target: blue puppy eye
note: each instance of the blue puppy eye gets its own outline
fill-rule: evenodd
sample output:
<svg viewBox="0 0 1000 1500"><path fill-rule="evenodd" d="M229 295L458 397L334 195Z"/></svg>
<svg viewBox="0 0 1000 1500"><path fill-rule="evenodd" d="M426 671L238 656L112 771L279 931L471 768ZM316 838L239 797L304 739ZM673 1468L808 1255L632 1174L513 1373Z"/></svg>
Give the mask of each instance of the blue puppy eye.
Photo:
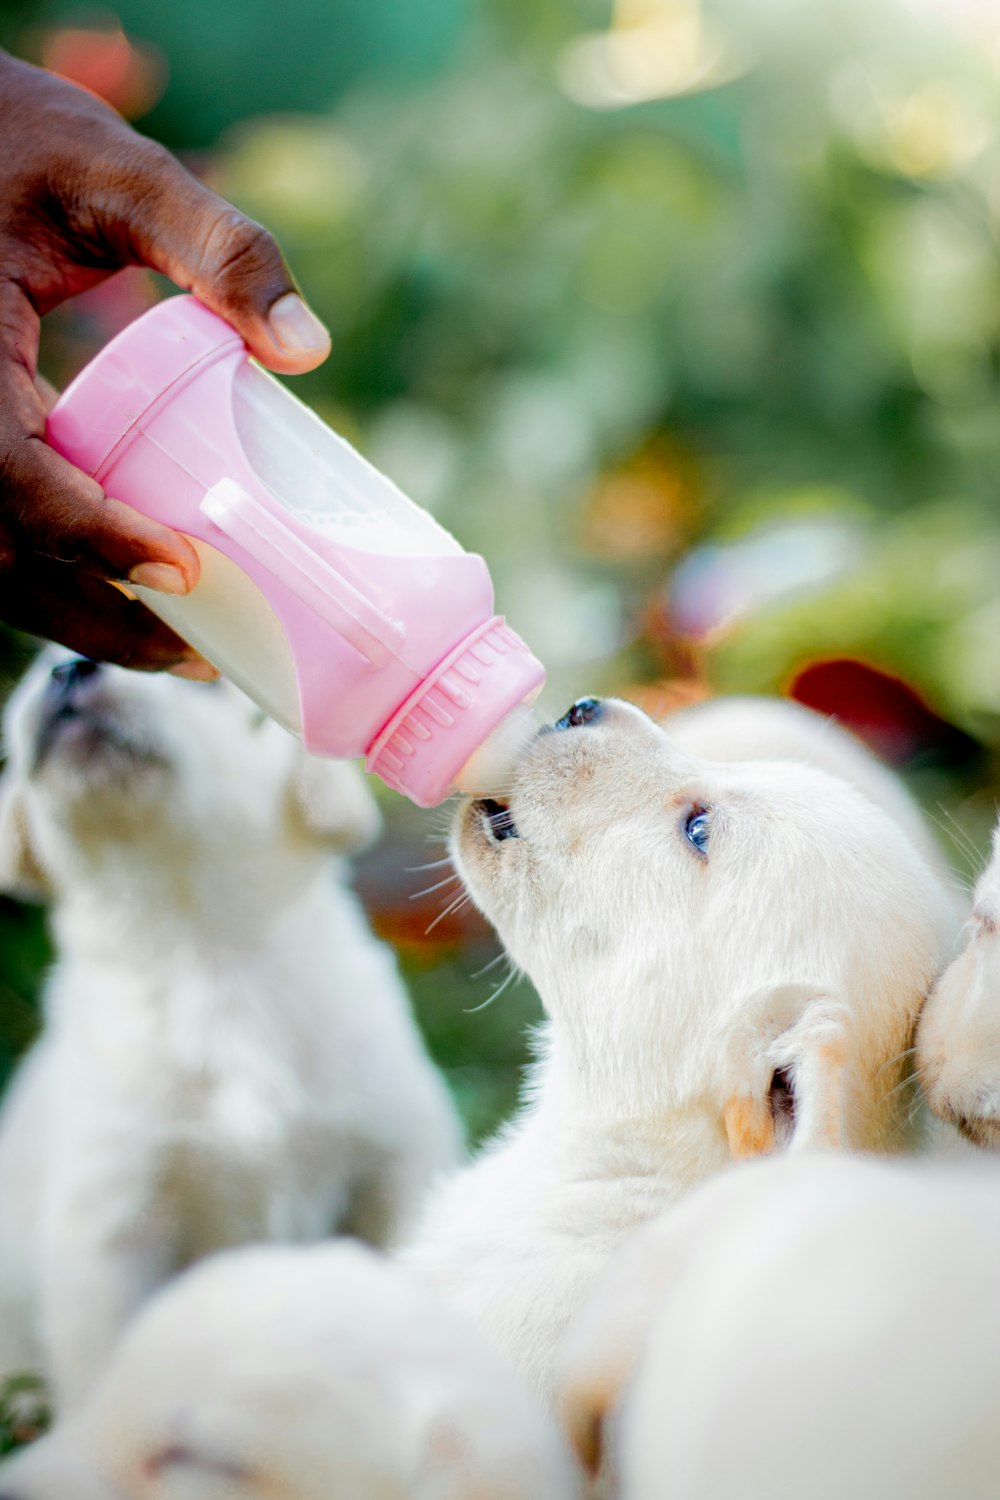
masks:
<svg viewBox="0 0 1000 1500"><path fill-rule="evenodd" d="M706 853L710 837L710 814L703 810L694 810L687 819L684 825L685 836L694 848L700 853Z"/></svg>

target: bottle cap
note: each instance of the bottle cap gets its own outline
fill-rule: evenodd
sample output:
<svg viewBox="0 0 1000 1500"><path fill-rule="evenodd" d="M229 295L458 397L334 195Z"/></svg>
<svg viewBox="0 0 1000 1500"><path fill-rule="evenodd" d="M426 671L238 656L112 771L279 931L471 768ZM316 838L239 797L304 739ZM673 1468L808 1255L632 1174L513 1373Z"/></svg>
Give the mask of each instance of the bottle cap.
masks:
<svg viewBox="0 0 1000 1500"><path fill-rule="evenodd" d="M519 705L536 697L545 679L544 668L501 616L495 616L469 635L426 679L392 718L371 746L365 766L420 807L432 807L442 803L453 790L462 769L503 720Z"/></svg>

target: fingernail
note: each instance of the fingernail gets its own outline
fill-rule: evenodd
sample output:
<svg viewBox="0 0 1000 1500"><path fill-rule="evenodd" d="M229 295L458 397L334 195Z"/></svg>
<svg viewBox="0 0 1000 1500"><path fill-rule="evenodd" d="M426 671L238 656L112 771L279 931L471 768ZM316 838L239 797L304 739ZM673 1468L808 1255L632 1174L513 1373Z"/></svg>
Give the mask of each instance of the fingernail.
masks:
<svg viewBox="0 0 1000 1500"><path fill-rule="evenodd" d="M155 591L173 595L186 595L189 591L188 583L182 571L176 566L163 563L147 562L135 566L129 574L129 582Z"/></svg>
<svg viewBox="0 0 1000 1500"><path fill-rule="evenodd" d="M327 329L297 294L289 293L276 300L269 311L269 321L272 332L277 341L287 353L295 355L311 353L327 349L330 344L330 336Z"/></svg>
<svg viewBox="0 0 1000 1500"><path fill-rule="evenodd" d="M170 673L179 677L197 681L213 681L220 675L217 669L209 662L202 658L192 658L181 661L168 669Z"/></svg>

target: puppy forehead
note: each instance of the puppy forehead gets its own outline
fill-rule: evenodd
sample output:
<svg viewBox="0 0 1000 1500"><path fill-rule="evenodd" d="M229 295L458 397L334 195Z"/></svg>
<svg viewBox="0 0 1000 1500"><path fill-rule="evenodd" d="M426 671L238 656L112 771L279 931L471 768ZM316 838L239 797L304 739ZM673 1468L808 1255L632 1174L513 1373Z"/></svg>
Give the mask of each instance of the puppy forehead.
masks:
<svg viewBox="0 0 1000 1500"><path fill-rule="evenodd" d="M848 793L859 808L869 805L850 785L827 772L794 760L727 761L701 758L682 748L663 726L632 705L611 698L601 719L581 729L542 731L527 753L521 770L528 775L549 773L553 782L564 780L578 796L586 796L587 782L599 783L603 793L610 782L635 796L677 795L686 782L719 793L756 795L764 802L769 796L779 802L816 799Z"/></svg>
<svg viewBox="0 0 1000 1500"><path fill-rule="evenodd" d="M643 813L659 806L671 811L690 801L724 804L749 816L757 815L766 822L787 819L831 830L841 827L848 833L870 825L883 832L888 823L867 797L845 782L823 770L792 761L726 762L696 758L678 746L665 730L632 709L627 717L615 718L595 731L552 733L540 737L525 763L525 790L557 795L566 808L591 811L598 799L610 818L623 813Z"/></svg>

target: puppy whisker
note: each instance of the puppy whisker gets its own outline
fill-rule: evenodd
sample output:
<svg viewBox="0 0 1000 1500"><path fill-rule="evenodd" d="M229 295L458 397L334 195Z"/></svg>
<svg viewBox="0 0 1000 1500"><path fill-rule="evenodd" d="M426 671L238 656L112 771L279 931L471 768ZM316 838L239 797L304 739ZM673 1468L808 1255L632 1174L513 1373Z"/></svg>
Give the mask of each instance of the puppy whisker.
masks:
<svg viewBox="0 0 1000 1500"><path fill-rule="evenodd" d="M939 803L938 810L943 815L943 819L930 812L929 817L953 846L963 854L969 862L973 872L973 882L982 874L988 862L988 858L976 845L970 834L961 825L953 815L943 804ZM965 882L960 882L960 888L967 889Z"/></svg>
<svg viewBox="0 0 1000 1500"><path fill-rule="evenodd" d="M509 988L519 973L516 967L512 967L508 975L494 990L486 1000L477 1006L464 1009L463 1014L473 1014L478 1013L492 1004Z"/></svg>
<svg viewBox="0 0 1000 1500"><path fill-rule="evenodd" d="M911 1046L907 1048L891 1057L881 1064L877 1070L875 1076L878 1077L887 1069L893 1067L911 1057L915 1056L917 1052L916 1046Z"/></svg>
<svg viewBox="0 0 1000 1500"><path fill-rule="evenodd" d="M408 896L408 900L412 901L424 898L436 892L449 887L454 887L460 878L457 873L453 873L440 881L420 891L412 893Z"/></svg>
<svg viewBox="0 0 1000 1500"><path fill-rule="evenodd" d="M901 1135L909 1132L920 1109L924 1102L924 1097L922 1091L918 1089L915 1093L904 1124L901 1130Z"/></svg>
<svg viewBox="0 0 1000 1500"><path fill-rule="evenodd" d="M470 976L471 981L475 981L483 977L503 962L508 959L508 955L503 950L481 968Z"/></svg>
<svg viewBox="0 0 1000 1500"><path fill-rule="evenodd" d="M918 1087L918 1080L915 1074L908 1074L883 1095L883 1099L889 1099L908 1088L914 1088Z"/></svg>
<svg viewBox="0 0 1000 1500"><path fill-rule="evenodd" d="M424 937L428 936L443 920L459 911L465 906L471 903L471 895L463 890L459 896L441 911L425 930Z"/></svg>

